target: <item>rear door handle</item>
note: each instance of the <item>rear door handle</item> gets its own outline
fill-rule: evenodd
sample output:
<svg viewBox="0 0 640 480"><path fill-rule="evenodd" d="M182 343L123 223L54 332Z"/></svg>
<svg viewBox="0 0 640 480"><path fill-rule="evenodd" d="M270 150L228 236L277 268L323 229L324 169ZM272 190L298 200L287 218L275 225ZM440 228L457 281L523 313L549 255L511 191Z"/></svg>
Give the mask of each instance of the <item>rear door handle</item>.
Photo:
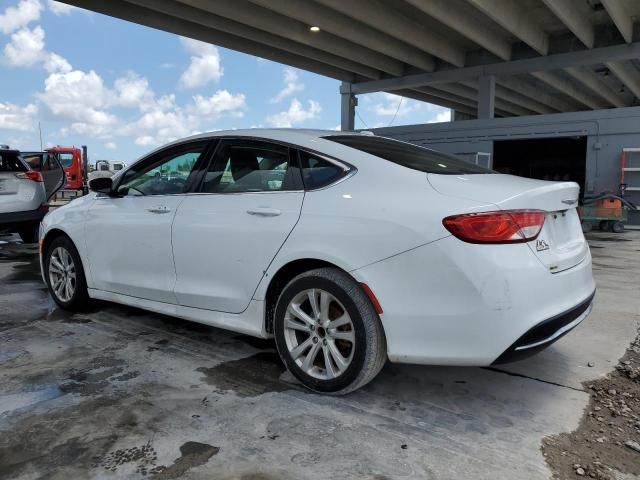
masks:
<svg viewBox="0 0 640 480"><path fill-rule="evenodd" d="M152 213L159 214L169 213L171 211L168 207L164 206L156 206L158 207L154 207L147 209L147 211Z"/></svg>
<svg viewBox="0 0 640 480"><path fill-rule="evenodd" d="M267 217L273 217L281 215L281 210L273 208L265 207L258 207L246 210L248 214L253 215Z"/></svg>

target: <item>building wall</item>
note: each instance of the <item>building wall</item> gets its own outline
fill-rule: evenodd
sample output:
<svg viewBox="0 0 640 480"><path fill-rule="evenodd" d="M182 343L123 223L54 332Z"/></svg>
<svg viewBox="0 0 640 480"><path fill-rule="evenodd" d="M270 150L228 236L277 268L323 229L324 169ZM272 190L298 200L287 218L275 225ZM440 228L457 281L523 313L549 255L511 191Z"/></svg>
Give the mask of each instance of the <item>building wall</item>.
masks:
<svg viewBox="0 0 640 480"><path fill-rule="evenodd" d="M470 154L477 152L493 153L493 140L511 140L533 138L548 138L574 136L587 136L587 148L585 189L587 194L607 191L619 192L621 167L620 162L622 147L640 147L640 107L519 117L415 125L373 129L376 134L390 137L468 158ZM626 183L640 185L640 172L627 175ZM628 198L640 206L640 192L628 192ZM633 223L640 223L640 214L633 214Z"/></svg>

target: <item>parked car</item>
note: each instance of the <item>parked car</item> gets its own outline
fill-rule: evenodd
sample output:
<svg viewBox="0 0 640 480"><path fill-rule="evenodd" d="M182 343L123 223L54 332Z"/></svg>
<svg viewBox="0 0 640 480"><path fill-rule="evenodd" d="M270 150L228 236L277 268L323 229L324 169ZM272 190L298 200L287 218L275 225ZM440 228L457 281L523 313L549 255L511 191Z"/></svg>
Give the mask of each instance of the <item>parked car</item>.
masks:
<svg viewBox="0 0 640 480"><path fill-rule="evenodd" d="M88 174L88 180L90 181L95 178L106 177L110 177L119 171L124 169L126 167L126 163L119 161L99 160L95 162L95 166L92 165Z"/></svg>
<svg viewBox="0 0 640 480"><path fill-rule="evenodd" d="M0 148L0 231L17 232L25 243L31 243L37 241L40 221L48 211L48 199L59 189L64 185L65 177L63 168L54 156L45 155L41 152L31 152L29 158L31 165L24 160L19 151L6 148Z"/></svg>
<svg viewBox="0 0 640 480"><path fill-rule="evenodd" d="M487 366L520 358L545 348L577 325L589 314L595 290L590 255L576 210L579 186L572 182L548 182L504 175L427 148L376 136L326 131L280 130L246 130L199 135L159 148L113 177L92 180L92 193L48 215L43 222L41 260L43 277L55 301L64 309L77 310L93 298L116 302L261 337L274 336L278 352L289 370L310 390L335 394L348 393L373 379L387 360L422 364ZM186 180L160 174L180 166L190 172Z"/></svg>

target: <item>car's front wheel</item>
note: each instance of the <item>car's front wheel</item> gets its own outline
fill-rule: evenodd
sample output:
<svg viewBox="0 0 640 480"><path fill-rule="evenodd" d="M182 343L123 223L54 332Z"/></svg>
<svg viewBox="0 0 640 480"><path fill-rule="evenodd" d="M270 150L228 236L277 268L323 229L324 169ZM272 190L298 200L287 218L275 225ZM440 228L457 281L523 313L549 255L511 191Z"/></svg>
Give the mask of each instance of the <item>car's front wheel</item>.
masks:
<svg viewBox="0 0 640 480"><path fill-rule="evenodd" d="M347 273L335 268L322 268L306 272L292 279L281 293L276 306L274 322L274 333L279 354L290 371L305 387L318 392L336 394L345 394L357 389L369 382L379 373L386 360L386 341L380 320L371 302L362 289Z"/></svg>
<svg viewBox="0 0 640 480"><path fill-rule="evenodd" d="M89 300L84 272L79 254L72 241L67 236L57 236L48 247L44 261L45 276L50 293L57 304L64 309L75 311L81 310L85 308Z"/></svg>

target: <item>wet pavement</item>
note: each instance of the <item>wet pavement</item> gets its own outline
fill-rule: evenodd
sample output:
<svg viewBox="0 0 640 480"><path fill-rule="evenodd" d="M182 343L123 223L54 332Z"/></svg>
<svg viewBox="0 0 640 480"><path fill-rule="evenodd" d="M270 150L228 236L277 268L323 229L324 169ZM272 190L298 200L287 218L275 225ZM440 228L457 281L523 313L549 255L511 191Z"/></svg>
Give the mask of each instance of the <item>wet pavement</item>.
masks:
<svg viewBox="0 0 640 480"><path fill-rule="evenodd" d="M640 318L640 254L640 232L617 234L594 233L590 237L599 292L593 314L577 329L535 358L493 369L387 365L375 381L350 396L335 398L312 394L293 383L277 356L273 343L114 304L96 303L89 313L70 314L55 307L39 277L36 245L22 245L15 236L0 237L0 479L150 478L165 479L309 479L364 478L474 479L551 478L540 448L544 436L575 430L589 397L581 382L607 374L635 337Z"/></svg>

